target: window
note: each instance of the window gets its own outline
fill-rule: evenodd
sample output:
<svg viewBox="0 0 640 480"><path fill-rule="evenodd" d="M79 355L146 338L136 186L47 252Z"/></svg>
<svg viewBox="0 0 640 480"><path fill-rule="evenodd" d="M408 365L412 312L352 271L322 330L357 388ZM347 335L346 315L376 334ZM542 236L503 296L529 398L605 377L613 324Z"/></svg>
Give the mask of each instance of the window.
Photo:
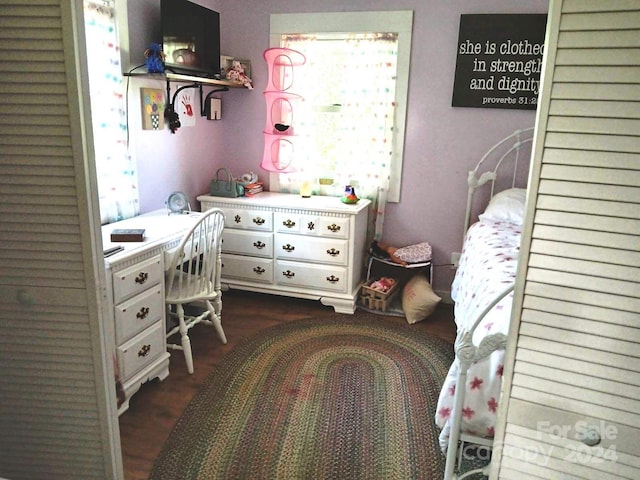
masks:
<svg viewBox="0 0 640 480"><path fill-rule="evenodd" d="M85 0L84 4L85 26L87 50L91 54L87 56L97 182L102 224L108 223L137 215L139 211L136 166L128 153L126 120L124 105L124 93L117 33L114 2L110 0L95 1Z"/></svg>
<svg viewBox="0 0 640 480"><path fill-rule="evenodd" d="M295 107L296 134L301 147L296 147L296 173L274 175L270 182L280 191L298 191L301 183L306 180L318 181L315 190L325 194L338 194L345 184L355 185L357 195L378 200L378 191L384 191L389 201L399 201L407 95L408 73L412 23L412 11L389 11L385 12L351 12L271 15L271 45L285 47L300 51L308 60L300 71L295 71L293 91L305 100Z"/></svg>

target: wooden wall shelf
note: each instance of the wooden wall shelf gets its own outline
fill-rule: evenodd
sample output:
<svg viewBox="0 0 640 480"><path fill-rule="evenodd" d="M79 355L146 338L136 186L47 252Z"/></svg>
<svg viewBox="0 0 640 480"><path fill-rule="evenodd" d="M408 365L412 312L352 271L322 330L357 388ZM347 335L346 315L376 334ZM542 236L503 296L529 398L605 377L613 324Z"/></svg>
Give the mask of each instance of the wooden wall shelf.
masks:
<svg viewBox="0 0 640 480"><path fill-rule="evenodd" d="M221 86L231 88L244 88L244 84L228 80L221 80L198 76L172 73L168 72L162 73L150 73L145 72L141 73L124 73L123 76L144 78L177 83L194 83L206 86Z"/></svg>
<svg viewBox="0 0 640 480"><path fill-rule="evenodd" d="M177 114L174 107L177 94L182 90L188 88L194 88L199 91L200 105L200 115L204 117L208 116L209 100L212 94L227 91L231 88L245 88L242 83L226 80L221 80L191 75L178 74L169 72L161 73L147 73L149 72L135 73L129 72L123 74L124 76L157 80L166 82L166 89L167 95L166 100L165 117L169 124L169 129L173 134L178 129L180 125ZM172 96L171 89L171 83L183 83L187 85L178 86ZM213 87L206 95L203 92L203 87Z"/></svg>

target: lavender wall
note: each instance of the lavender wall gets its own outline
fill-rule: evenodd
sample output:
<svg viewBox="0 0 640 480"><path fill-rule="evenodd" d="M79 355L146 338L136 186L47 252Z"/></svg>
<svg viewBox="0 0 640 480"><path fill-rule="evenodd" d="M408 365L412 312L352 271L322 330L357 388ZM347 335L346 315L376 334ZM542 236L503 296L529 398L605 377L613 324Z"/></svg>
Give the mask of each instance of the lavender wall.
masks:
<svg viewBox="0 0 640 480"><path fill-rule="evenodd" d="M460 108L450 107L455 65L459 17L462 13L547 13L548 0L375 0L364 1L350 0L278 0L208 1L201 2L221 12L222 53L251 61L255 90L235 89L223 94L223 121L215 122L199 119L195 128L182 129L174 137L169 133L132 131L139 163L141 206L144 211L162 206L167 194L174 190L183 190L193 198L207 190L208 181L219 166L227 166L236 174L254 170L266 179L268 175L259 168L262 155L265 102L261 94L266 84L266 67L261 54L269 45L269 14L276 13L375 10L414 10L414 24L409 90L409 99L401 198L399 203L388 205L384 239L389 243L401 246L428 240L433 247L435 264L449 264L451 252L460 251L466 198L466 172L475 165L480 156L498 140L515 129L533 126L534 111ZM435 270L435 290L449 291L454 271L447 265ZM129 18L129 26L137 20Z"/></svg>

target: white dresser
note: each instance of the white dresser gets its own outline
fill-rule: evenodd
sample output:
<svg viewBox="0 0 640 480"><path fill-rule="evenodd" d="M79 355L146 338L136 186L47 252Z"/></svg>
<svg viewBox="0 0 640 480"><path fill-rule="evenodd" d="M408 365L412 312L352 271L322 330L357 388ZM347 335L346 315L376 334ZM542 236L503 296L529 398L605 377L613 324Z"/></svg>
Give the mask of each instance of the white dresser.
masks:
<svg viewBox="0 0 640 480"><path fill-rule="evenodd" d="M305 199L298 195L269 192L264 192L252 197L226 198L203 195L198 197L202 211L215 207L221 208L225 213L226 220L222 246L223 256L222 283L231 288L319 300L326 305L332 306L336 312L352 314L355 310L358 293L363 276L369 201L364 199L355 204L343 204L338 197L313 196Z"/></svg>
<svg viewBox="0 0 640 480"><path fill-rule="evenodd" d="M202 213L168 215L166 209L152 212L101 227L104 250L119 245L125 250L104 259L107 278L108 314L112 319L116 349L115 357L126 399L118 413L128 410L130 397L137 392L142 384L155 378L163 381L169 374L169 354L166 348L166 325L164 283L164 254L177 246L183 234L197 219ZM110 235L113 229L145 229L144 242L111 242Z"/></svg>

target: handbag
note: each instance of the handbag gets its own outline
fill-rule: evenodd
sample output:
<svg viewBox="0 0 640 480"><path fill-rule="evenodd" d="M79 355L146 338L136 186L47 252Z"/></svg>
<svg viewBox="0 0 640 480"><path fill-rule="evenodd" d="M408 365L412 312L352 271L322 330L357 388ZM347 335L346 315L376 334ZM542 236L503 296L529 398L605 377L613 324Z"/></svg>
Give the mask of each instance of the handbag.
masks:
<svg viewBox="0 0 640 480"><path fill-rule="evenodd" d="M215 178L210 183L210 195L215 196L234 198L244 195L244 187L234 179L229 169L222 167L217 170ZM221 178L221 174L226 174L226 179Z"/></svg>

